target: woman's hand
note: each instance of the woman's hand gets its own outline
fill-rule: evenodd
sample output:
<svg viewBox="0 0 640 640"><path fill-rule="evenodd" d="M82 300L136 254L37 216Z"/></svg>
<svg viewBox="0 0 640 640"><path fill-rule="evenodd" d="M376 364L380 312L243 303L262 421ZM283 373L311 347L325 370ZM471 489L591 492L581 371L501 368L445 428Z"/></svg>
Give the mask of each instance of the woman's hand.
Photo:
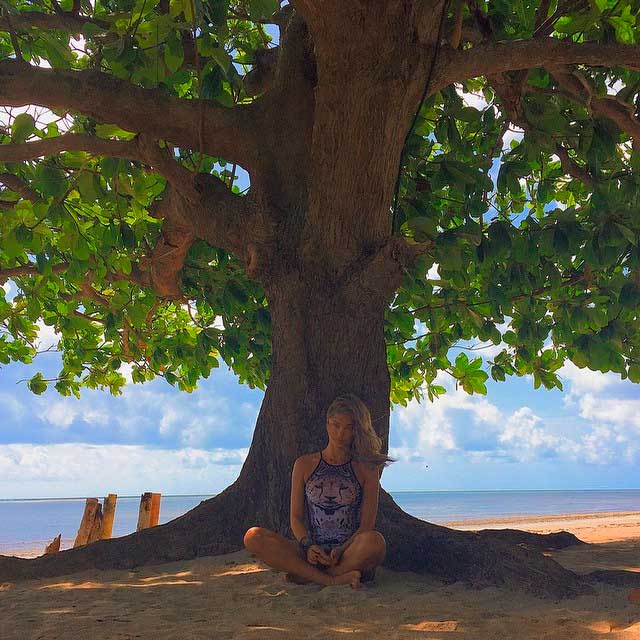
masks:
<svg viewBox="0 0 640 640"><path fill-rule="evenodd" d="M320 546L316 545L311 545L307 551L307 561L311 564L317 564L319 563L328 566L332 566L332 561L330 557L324 551Z"/></svg>
<svg viewBox="0 0 640 640"><path fill-rule="evenodd" d="M332 567L338 564L344 552L344 548L342 546L331 548L330 556Z"/></svg>

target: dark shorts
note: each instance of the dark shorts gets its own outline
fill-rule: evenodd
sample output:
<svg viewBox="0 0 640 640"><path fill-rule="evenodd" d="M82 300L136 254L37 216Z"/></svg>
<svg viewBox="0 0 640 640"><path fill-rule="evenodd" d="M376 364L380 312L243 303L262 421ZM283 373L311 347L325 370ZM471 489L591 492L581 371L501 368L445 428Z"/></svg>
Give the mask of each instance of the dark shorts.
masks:
<svg viewBox="0 0 640 640"><path fill-rule="evenodd" d="M368 582L374 580L376 572L376 566L372 569L361 571L361 583ZM324 544L317 544L322 548L325 553L330 554L331 550L336 547L340 546L341 543L326 543ZM318 563L317 567L321 570L324 570L324 565ZM300 547L298 547L300 555L303 555Z"/></svg>

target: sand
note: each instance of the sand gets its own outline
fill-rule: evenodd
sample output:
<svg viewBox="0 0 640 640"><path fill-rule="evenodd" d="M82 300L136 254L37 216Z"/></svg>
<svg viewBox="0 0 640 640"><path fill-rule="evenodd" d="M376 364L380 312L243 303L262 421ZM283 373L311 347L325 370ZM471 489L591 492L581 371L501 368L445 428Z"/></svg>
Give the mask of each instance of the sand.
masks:
<svg viewBox="0 0 640 640"><path fill-rule="evenodd" d="M640 603L628 602L629 589L597 584L596 595L558 601L541 599L496 588L470 589L458 584L444 586L424 575L379 569L376 580L358 589L291 584L243 551L227 555L146 567L130 571L86 572L58 578L0 584L0 639L97 640L121 638L180 639L342 639L349 636L377 640L411 639L422 640L468 639L473 640L539 640L640 639ZM579 573L602 568L626 569L640 572L640 512L607 514L576 514L539 518L457 523L456 528L520 528L535 531L570 530L589 544L551 553L558 562Z"/></svg>

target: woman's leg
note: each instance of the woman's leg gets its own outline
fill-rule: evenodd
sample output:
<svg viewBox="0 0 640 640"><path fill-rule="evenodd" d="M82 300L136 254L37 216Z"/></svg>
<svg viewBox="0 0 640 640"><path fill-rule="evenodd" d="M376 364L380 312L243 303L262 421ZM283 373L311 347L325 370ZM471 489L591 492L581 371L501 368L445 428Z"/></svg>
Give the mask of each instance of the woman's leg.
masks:
<svg viewBox="0 0 640 640"><path fill-rule="evenodd" d="M350 584L355 588L359 587L360 572L356 570L342 572L334 576L324 572L308 562L299 555L297 544L281 535L262 527L253 527L247 531L244 537L244 543L246 548L269 566L277 570L290 572L296 575L322 585Z"/></svg>
<svg viewBox="0 0 640 640"><path fill-rule="evenodd" d="M328 569L330 575L339 576L353 570L364 571L373 569L383 560L386 552L386 542L381 532L375 531L368 531L357 534L353 541L343 554L338 564Z"/></svg>

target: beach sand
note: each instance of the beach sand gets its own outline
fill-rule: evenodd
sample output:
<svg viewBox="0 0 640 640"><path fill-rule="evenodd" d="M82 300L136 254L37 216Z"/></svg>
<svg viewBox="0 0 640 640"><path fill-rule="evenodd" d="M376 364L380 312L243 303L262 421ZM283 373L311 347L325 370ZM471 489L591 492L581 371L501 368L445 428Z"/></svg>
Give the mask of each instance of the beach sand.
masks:
<svg viewBox="0 0 640 640"><path fill-rule="evenodd" d="M129 571L92 571L56 578L0 584L0 639L101 640L120 638L187 639L341 639L352 636L376 640L415 639L441 640L462 638L470 640L570 640L609 639L640 640L640 604L627 601L630 589L598 584L594 595L559 601L541 599L497 588L470 589L458 584L444 586L424 575L379 569L376 580L355 591L348 587L323 587L316 585L293 585L244 552L141 568ZM544 532L569 530L589 544L550 553L558 562L579 573L605 568L640 571L640 512L629 513L574 515L457 523L456 529L515 528Z"/></svg>

